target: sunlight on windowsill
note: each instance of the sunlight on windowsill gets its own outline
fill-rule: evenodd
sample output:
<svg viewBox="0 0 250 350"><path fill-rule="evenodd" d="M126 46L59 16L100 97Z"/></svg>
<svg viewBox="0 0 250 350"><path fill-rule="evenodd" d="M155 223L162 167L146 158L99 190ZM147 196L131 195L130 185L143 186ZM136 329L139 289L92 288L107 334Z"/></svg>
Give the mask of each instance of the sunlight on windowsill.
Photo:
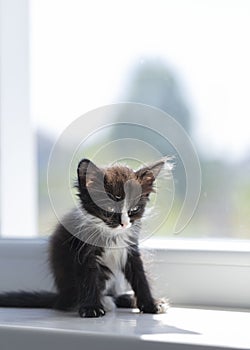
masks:
<svg viewBox="0 0 250 350"><path fill-rule="evenodd" d="M21 309L2 309L0 311L0 339L4 340L7 333L9 344L8 349L12 350L11 346L10 335L19 334L19 337L25 337L29 340L29 335L42 333L42 337L46 338L56 334L59 338L65 333L69 338L79 336L84 342L84 337L90 337L93 347L101 340L113 339L113 346L117 345L116 342L123 342L127 340L141 344L144 348L147 343L157 343L159 347L161 343L164 349L167 343L184 345L182 344L190 345L232 348L249 348L250 344L249 324L250 322L250 313L233 311L178 308L170 308L167 314L153 315L145 314L141 314L136 311L132 312L127 309L107 313L104 317L95 319L79 319L75 313L66 313L49 310Z"/></svg>

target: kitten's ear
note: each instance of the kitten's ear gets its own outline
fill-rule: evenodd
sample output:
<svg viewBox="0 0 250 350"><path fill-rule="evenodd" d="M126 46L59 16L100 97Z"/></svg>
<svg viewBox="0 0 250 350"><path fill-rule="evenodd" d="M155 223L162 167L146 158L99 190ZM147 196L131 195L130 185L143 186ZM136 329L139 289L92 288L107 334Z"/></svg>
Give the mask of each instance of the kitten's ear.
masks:
<svg viewBox="0 0 250 350"><path fill-rule="evenodd" d="M77 171L79 188L81 189L85 189L89 187L93 184L97 183L103 179L103 173L101 169L99 168L92 162L88 159L84 159L79 162Z"/></svg>
<svg viewBox="0 0 250 350"><path fill-rule="evenodd" d="M152 187L155 180L165 165L168 159L167 157L166 157L154 163L148 165L142 168L135 172L136 175L140 182L141 182L144 194L145 193L149 193L153 191L153 187Z"/></svg>

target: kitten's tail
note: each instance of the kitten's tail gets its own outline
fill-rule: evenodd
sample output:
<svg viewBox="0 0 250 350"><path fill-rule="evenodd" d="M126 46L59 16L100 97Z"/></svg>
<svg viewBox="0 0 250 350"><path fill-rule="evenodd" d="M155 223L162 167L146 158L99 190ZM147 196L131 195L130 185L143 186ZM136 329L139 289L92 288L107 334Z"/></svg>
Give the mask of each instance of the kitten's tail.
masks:
<svg viewBox="0 0 250 350"><path fill-rule="evenodd" d="M14 307L19 308L17 307L26 308L54 308L55 305L57 300L58 296L56 293L44 291L38 292L30 292L20 291L18 292L8 292L1 294L0 295L0 307Z"/></svg>

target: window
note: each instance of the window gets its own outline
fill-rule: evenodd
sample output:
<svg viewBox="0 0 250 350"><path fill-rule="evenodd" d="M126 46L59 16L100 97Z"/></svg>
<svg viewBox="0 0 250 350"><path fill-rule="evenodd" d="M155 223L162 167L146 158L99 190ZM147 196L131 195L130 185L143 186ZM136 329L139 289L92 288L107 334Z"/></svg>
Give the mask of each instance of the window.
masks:
<svg viewBox="0 0 250 350"><path fill-rule="evenodd" d="M248 63L250 54L247 44L249 5L246 1L219 2L215 3L190 1L184 3L177 1L161 1L156 5L142 2L118 4L112 0L107 3L74 1L43 1L33 0L13 6L3 1L1 52L3 57L1 63L2 79L1 128L1 190L2 236L20 236L48 235L57 219L51 207L47 185L47 168L50 151L62 132L78 117L96 108L118 102L133 102L154 106L170 114L185 130L190 137L198 154L202 173L202 184L199 203L189 223L178 237L188 238L223 238L250 239L249 209L248 205L250 184L249 175L249 130L247 94L250 72ZM132 138L156 146L157 142L150 142L154 135L133 127L111 128L105 133L90 137L90 141L78 153L78 160L84 154L94 157L97 151L102 164L111 160L106 156L113 149L108 143L113 139L124 140L113 159L121 159L119 152L130 144L124 138L124 132ZM173 228L184 200L187 184L185 169L175 147L158 141L158 152L175 156L174 184L169 184L171 195L175 189L175 200L170 214L165 223L159 226L156 235L174 239ZM56 194L62 205L62 213L67 210L68 205L61 187L58 174L54 173L58 186ZM103 124L120 122L122 118L103 115ZM18 183L18 196L15 188L12 183ZM156 122L155 129L162 129ZM16 169L22 169L17 176ZM11 219L14 212L16 220ZM57 173L61 169L58 163ZM111 6L113 11L106 11Z"/></svg>
<svg viewBox="0 0 250 350"><path fill-rule="evenodd" d="M189 134L199 155L202 173L202 186L199 204L192 219L182 232L180 237L227 238L248 239L250 226L248 204L250 183L249 168L248 106L246 97L250 72L248 63L249 53L248 47L244 44L248 30L249 4L243 1L226 3L222 1L218 3L189 1L184 4L165 0L156 6L139 2L123 4L121 12L117 4L111 1L108 6L112 6L112 13L102 16L107 5L93 2L87 4L80 1L67 2L35 0L18 4L21 18L17 21L17 8L3 2L3 13L1 50L3 54L2 64L1 145L1 161L2 235L17 235L18 227L22 227L19 235L47 235L56 219L49 200L47 186L47 165L50 152L59 135L79 116L95 108L117 102L135 102L157 107L173 116ZM157 235L172 237L171 225L180 210L185 194L186 180L182 162L175 148L160 145L159 150L161 154L177 155L174 173L176 200L168 222L159 228ZM108 141L110 136L105 138L92 138L90 143L83 150L82 154L93 154ZM134 139L142 141L146 131L139 130L131 133ZM65 210L64 196L58 183L58 194ZM144 11L138 29L137 20L142 5ZM121 130L112 131L117 138L123 139ZM103 116L103 124L111 121L111 117ZM15 197L16 189L13 185L17 180L19 195ZM10 207L15 216L15 221L8 212ZM100 158L105 163L105 149ZM120 120L118 116L112 119L113 124ZM11 19L17 24L11 28ZM38 230L34 229L38 218ZM22 169L17 176L16 169ZM22 150L21 156L16 150ZM33 163L37 157L37 166ZM25 206L21 204L25 197ZM114 156L119 159L119 152Z"/></svg>
<svg viewBox="0 0 250 350"><path fill-rule="evenodd" d="M59 135L76 118L94 108L120 101L148 104L166 111L180 123L190 136L199 155L202 172L202 185L200 202L190 223L181 233L182 237L208 237L249 238L249 211L248 207L249 181L249 166L248 107L246 95L249 72L248 62L249 52L244 39L248 32L249 4L243 1L226 3L222 1L218 3L189 1L184 4L177 2L160 2L157 7L137 1L131 13L132 2L124 4L122 13L115 2L110 2L108 6L112 6L112 15L106 14L105 19L101 14L107 4L84 3L80 1L68 2L34 0L21 6L22 21L17 21L14 29L10 30L10 19L18 18L16 9L3 2L7 20L3 16L2 27L2 89L3 101L1 106L2 174L2 229L4 235L12 235L18 229L10 227L18 223L23 235L35 232L36 201L35 188L38 187L39 218L39 234L46 235L55 219L49 202L46 179L48 158L52 147ZM185 181L181 161L177 155L175 177L176 212L180 209L185 193ZM84 152L102 147L105 140L100 138L100 143L92 139ZM173 236L167 224L162 226L157 234ZM12 201L11 189L17 180L19 195ZM144 15L140 19L141 26L137 26L138 15L142 5ZM176 149L166 148L162 151L176 156ZM139 130L133 134L134 139L141 139L143 133ZM12 216L4 213L10 207L17 220L12 220ZM115 123L123 120L117 116L111 120ZM33 130L37 141L37 148L34 147ZM121 137L121 131L115 129L116 137ZM104 116L103 123L109 122L111 118ZM10 152L15 147L18 151L9 156ZM16 169L22 169L24 164L26 168L16 174ZM36 156L38 167L33 165ZM23 197L26 205L22 207Z"/></svg>
<svg viewBox="0 0 250 350"><path fill-rule="evenodd" d="M249 62L250 50L246 44L249 31L249 5L247 1L214 2L206 1L163 1L146 3L139 1L119 4L112 0L104 3L75 1L33 1L31 3L32 105L38 140L39 178L39 234L46 234L53 219L46 188L46 166L50 148L61 133L79 116L101 106L117 102L137 102L157 107L172 115L183 127L190 136L198 153L202 171L202 185L199 204L191 221L178 237L250 239L249 208L248 204L250 187L249 172L249 126L248 83L250 76ZM184 199L186 187L185 171L175 148L159 146L160 153L176 156L175 181L175 203L168 221L156 233L162 237L174 238L172 227ZM93 154L108 143L109 139L99 135L91 140L90 151L84 147L82 154ZM133 139L143 140L144 135L142 130L130 132ZM100 158L103 164L108 160L103 150ZM114 130L117 138L122 138L123 131ZM103 116L103 124L111 121L111 117ZM62 203L63 195L58 192Z"/></svg>

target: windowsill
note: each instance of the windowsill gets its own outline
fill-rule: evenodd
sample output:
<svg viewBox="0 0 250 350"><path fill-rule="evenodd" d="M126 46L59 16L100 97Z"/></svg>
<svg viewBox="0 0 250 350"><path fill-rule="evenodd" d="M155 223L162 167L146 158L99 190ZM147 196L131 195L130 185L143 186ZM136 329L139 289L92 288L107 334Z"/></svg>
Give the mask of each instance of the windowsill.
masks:
<svg viewBox="0 0 250 350"><path fill-rule="evenodd" d="M189 305L193 308L183 308L171 307L166 315L144 315L133 313L127 310L108 313L104 318L96 319L79 319L76 314L69 314L48 310L22 309L0 309L0 350L46 349L78 349L83 347L87 349L113 349L126 350L130 347L144 350L151 349L187 349L213 349L217 348L238 349L250 349L250 335L249 331L250 313L237 311L222 311L222 308L234 308L249 309L249 297L250 289L249 274L250 270L249 255L249 242L245 245L232 243L218 245L218 242L210 242L200 244L194 241L168 241L162 242L150 240L143 244L153 250L151 258L154 275L158 277L154 282L155 288L159 295L168 297L172 306ZM43 240L0 240L0 290L32 290L51 289L53 285L47 265L47 239ZM216 305L221 310L213 310Z"/></svg>
<svg viewBox="0 0 250 350"><path fill-rule="evenodd" d="M145 349L166 349L167 345L172 349L193 349L195 345L197 349L211 348L244 349L250 349L250 335L249 331L250 313L242 312L180 308L170 308L167 314L157 315L140 314L127 310L118 310L114 312L107 313L105 317L96 319L81 319L74 313L66 313L49 310L27 309L9 309L1 308L0 313L0 340L1 350L28 349L37 349L52 348L57 350L86 348L99 349L126 349L130 348Z"/></svg>

